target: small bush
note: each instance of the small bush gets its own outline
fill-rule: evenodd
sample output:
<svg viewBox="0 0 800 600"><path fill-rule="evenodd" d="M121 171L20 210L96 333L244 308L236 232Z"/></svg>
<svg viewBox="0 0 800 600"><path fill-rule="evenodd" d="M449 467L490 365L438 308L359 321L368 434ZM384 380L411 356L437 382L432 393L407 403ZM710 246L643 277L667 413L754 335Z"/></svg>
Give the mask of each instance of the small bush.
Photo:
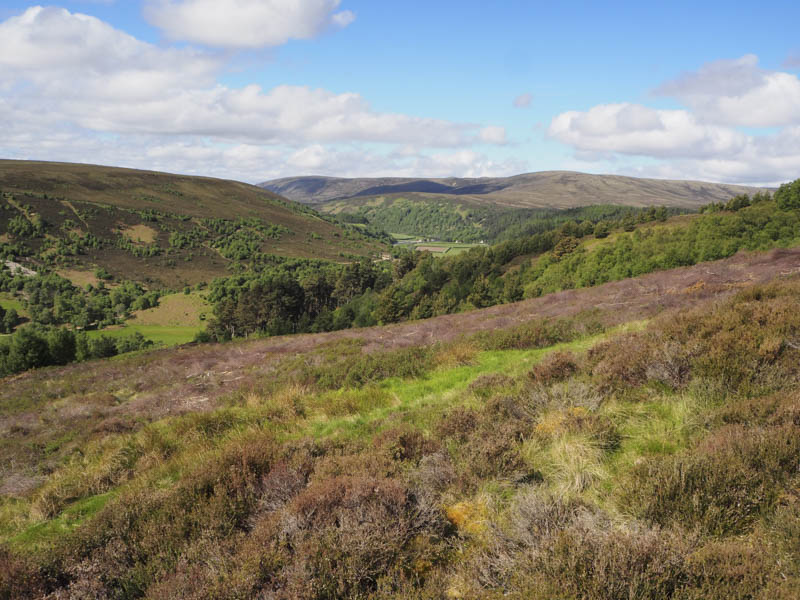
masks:
<svg viewBox="0 0 800 600"><path fill-rule="evenodd" d="M487 398L504 389L511 388L514 384L514 380L507 376L497 373L481 375L474 379L468 386L468 390L474 393L481 398Z"/></svg>
<svg viewBox="0 0 800 600"><path fill-rule="evenodd" d="M800 437L793 426L761 428L747 428L740 426L726 426L707 436L694 448L680 455L648 460L635 467L630 480L624 487L624 503L631 511L652 522L664 525L674 522L696 525L711 534L720 535L745 533L752 524L774 506L789 478L795 475L800 467Z"/></svg>
<svg viewBox="0 0 800 600"><path fill-rule="evenodd" d="M407 426L390 429L382 432L374 440L375 447L386 453L393 460L402 460L417 463L426 455L432 454L438 451L440 447L436 441L425 437L419 430Z"/></svg>
<svg viewBox="0 0 800 600"><path fill-rule="evenodd" d="M577 358L571 353L567 352L555 352L549 356L543 361L532 368L528 375L533 381L539 384L547 384L567 379L577 372L578 368Z"/></svg>

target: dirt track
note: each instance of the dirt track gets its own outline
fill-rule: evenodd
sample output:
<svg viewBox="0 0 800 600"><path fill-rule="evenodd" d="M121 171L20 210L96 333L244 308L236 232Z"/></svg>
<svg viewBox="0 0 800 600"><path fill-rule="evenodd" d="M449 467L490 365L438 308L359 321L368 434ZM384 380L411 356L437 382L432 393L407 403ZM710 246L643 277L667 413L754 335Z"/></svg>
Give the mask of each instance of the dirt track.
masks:
<svg viewBox="0 0 800 600"><path fill-rule="evenodd" d="M262 339L232 344L187 346L159 351L135 358L75 365L32 372L6 379L0 386L0 402L8 401L20 394L51 400L70 396L73 409L76 398L97 389L114 390L113 382L117 382L121 404L110 410L154 417L213 407L215 399L234 390L254 384L269 373L275 358L305 352L335 340L363 339L365 352L445 341L466 334L509 327L532 319L570 316L586 310L597 309L608 325L651 316L666 309L693 306L705 301L722 298L749 284L800 274L800 248L754 254L742 253L724 260L656 273L585 289L564 291L542 297L470 312L387 326Z"/></svg>

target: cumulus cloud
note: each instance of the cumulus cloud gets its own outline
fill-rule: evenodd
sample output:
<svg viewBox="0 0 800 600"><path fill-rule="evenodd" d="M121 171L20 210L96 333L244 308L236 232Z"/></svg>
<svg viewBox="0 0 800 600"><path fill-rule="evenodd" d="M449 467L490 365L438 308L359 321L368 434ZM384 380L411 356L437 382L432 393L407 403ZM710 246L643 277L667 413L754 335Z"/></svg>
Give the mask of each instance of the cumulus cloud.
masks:
<svg viewBox="0 0 800 600"><path fill-rule="evenodd" d="M353 22L355 15L350 10L336 12L341 0L151 0L145 4L144 16L149 22L163 30L170 39L188 41L216 47L233 48L250 48L271 47L284 44L291 39L307 39L314 38L330 28L343 28Z"/></svg>
<svg viewBox="0 0 800 600"><path fill-rule="evenodd" d="M0 71L5 79L22 78L41 85L53 84L78 89L72 77L106 81L111 78L121 81L138 78L142 88L155 92L162 86L175 87L205 85L211 84L220 66L218 59L191 49L162 49L146 43L116 29L94 17L77 13L73 14L62 8L36 6L28 9L23 14L0 23ZM87 94L97 90L88 90Z"/></svg>
<svg viewBox="0 0 800 600"><path fill-rule="evenodd" d="M235 178L250 181L305 172L358 175L371 174L411 175L418 167L430 175L467 175L505 167L477 153L460 154L461 150L475 144L505 144L505 129L374 110L362 95L300 86L281 85L266 90L257 85L230 87L217 83L225 63L216 55L189 48L160 47L143 42L93 17L57 8L34 7L0 25L0 156L97 163ZM431 148L448 150L431 155Z"/></svg>
<svg viewBox="0 0 800 600"><path fill-rule="evenodd" d="M576 160L613 162L617 156L622 155L660 159L661 162L637 170L623 167L623 173L645 176L718 181L724 182L773 184L795 178L800 171L800 126L787 127L774 134L762 135L745 134L735 129L701 122L696 116L685 110L657 110L633 104L612 104L594 107L586 112L571 111L554 117L548 132L550 137L574 147Z"/></svg>
<svg viewBox="0 0 800 600"><path fill-rule="evenodd" d="M528 93L523 93L515 98L513 101L513 106L516 108L530 108L533 98L532 94Z"/></svg>
<svg viewBox="0 0 800 600"><path fill-rule="evenodd" d="M506 143L506 131L504 127L494 126L489 126L482 129L479 134L479 139L483 142L493 144L501 145Z"/></svg>
<svg viewBox="0 0 800 600"><path fill-rule="evenodd" d="M355 93L338 93L301 86L278 86L267 91L256 85L232 88L215 83L222 65L216 57L190 49L160 48L138 40L93 17L70 13L64 9L35 7L0 24L0 78L8 87L4 99L10 114L23 115L32 111L61 117L89 130L104 132L209 136L230 141L248 141L271 144L300 144L312 142L369 142L446 147L482 142L504 144L505 131L492 126L481 130L475 125L375 111L363 97Z"/></svg>
<svg viewBox="0 0 800 600"><path fill-rule="evenodd" d="M794 74L764 70L758 67L758 58L751 54L737 59L715 61L702 66L698 71L684 74L676 79L663 84L655 90L655 94L674 97L689 107L699 116L709 121L734 126L766 127L783 126L800 122L800 79Z"/></svg>
<svg viewBox="0 0 800 600"><path fill-rule="evenodd" d="M658 86L656 94L678 99L687 108L671 110L656 109L638 104L622 103L598 105L584 111L567 111L553 118L548 130L549 136L572 147L577 161L605 161L610 163L622 156L648 158L647 167L620 168L628 174L676 178L689 178L730 182L772 184L796 178L800 172L800 81L792 74L759 69L757 56L747 55L738 59L715 61ZM777 131L768 133L749 130L744 127L775 127Z"/></svg>
<svg viewBox="0 0 800 600"><path fill-rule="evenodd" d="M739 151L747 141L746 136L732 129L713 125L702 124L689 112L682 110L657 110L634 104L622 103L596 106L585 112L571 111L560 114L553 119L548 131L549 136L583 151L606 152L663 157L707 157Z"/></svg>
<svg viewBox="0 0 800 600"><path fill-rule="evenodd" d="M789 68L800 68L800 53L793 53L788 56L784 62L782 66Z"/></svg>

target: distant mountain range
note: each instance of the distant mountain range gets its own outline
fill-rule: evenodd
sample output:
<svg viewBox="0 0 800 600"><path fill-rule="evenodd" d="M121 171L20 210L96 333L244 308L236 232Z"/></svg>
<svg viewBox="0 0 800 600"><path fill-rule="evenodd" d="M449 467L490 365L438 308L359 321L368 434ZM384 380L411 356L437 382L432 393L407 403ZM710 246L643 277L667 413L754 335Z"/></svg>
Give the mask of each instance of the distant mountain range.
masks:
<svg viewBox="0 0 800 600"><path fill-rule="evenodd" d="M313 176L283 178L264 182L257 185L287 198L301 203L317 205L336 200L394 195L402 195L414 199L457 196L460 202L477 205L492 204L512 208L567 208L597 204L611 204L633 206L663 205L686 208L693 208L712 202L725 201L733 196L743 193L753 194L762 188L694 181L648 179L613 175L596 175L565 171L544 171L499 178L453 178L437 179L415 178L341 178Z"/></svg>

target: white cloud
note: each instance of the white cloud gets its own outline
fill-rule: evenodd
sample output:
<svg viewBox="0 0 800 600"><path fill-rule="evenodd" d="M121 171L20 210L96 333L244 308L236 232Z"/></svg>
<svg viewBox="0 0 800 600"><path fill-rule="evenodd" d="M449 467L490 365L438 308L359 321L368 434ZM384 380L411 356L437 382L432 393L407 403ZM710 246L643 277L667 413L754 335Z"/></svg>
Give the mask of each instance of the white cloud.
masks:
<svg viewBox="0 0 800 600"><path fill-rule="evenodd" d="M479 139L485 143L501 145L506 143L506 131L504 127L494 126L487 126L480 131L479 135Z"/></svg>
<svg viewBox="0 0 800 600"><path fill-rule="evenodd" d="M533 98L532 94L528 93L523 93L515 98L513 101L513 106L516 108L530 108Z"/></svg>
<svg viewBox="0 0 800 600"><path fill-rule="evenodd" d="M548 133L552 137L581 151L602 152L615 152L624 154L662 157L707 157L740 151L747 142L746 136L730 128L702 124L689 112L682 110L657 110L634 104L623 103L596 106L585 112L571 111L560 114L552 120Z"/></svg>
<svg viewBox="0 0 800 600"><path fill-rule="evenodd" d="M65 120L92 131L135 134L162 134L208 136L222 140L270 144L293 144L345 142L367 142L445 147L456 147L478 142L504 143L503 128L480 129L473 125L373 110L365 99L356 93L338 93L301 86L278 86L267 91L254 84L235 89L215 83L222 66L218 59L191 49L160 48L138 40L93 17L70 13L64 9L35 7L0 24L0 81L4 81L7 110L19 118L35 113Z"/></svg>
<svg viewBox="0 0 800 600"><path fill-rule="evenodd" d="M332 27L343 28L353 22L355 15L350 11L335 12L341 0L150 0L145 6L144 14L147 20L164 31L171 39L189 41L216 47L235 48L249 48L270 47L284 44L291 39L311 39Z"/></svg>
<svg viewBox="0 0 800 600"><path fill-rule="evenodd" d="M772 135L748 135L734 129L702 122L686 110L657 110L630 104L599 105L585 112L570 111L554 118L548 132L552 138L574 147L576 159L583 162L602 161L612 163L621 155L659 159L658 163L636 168L625 166L618 168L620 172L634 175L680 179L696 179L721 182L773 184L796 178L800 173L800 126L788 127Z"/></svg>
<svg viewBox="0 0 800 600"><path fill-rule="evenodd" d="M33 83L42 92L56 97L71 96L95 97L120 95L127 98L141 94L153 95L181 87L211 85L221 65L218 59L191 49L162 49L140 41L91 16L71 13L61 8L43 8L38 6L30 8L23 14L0 23L0 74L7 83L17 80Z"/></svg>
<svg viewBox="0 0 800 600"><path fill-rule="evenodd" d="M705 64L697 72L687 73L672 81L666 82L655 90L657 94L674 97L688 106L700 117L710 122L736 126L765 127L782 126L800 123L800 79L794 74L759 69L756 55L746 55L738 59L717 61Z"/></svg>
<svg viewBox="0 0 800 600"><path fill-rule="evenodd" d="M665 110L627 103L597 105L587 110L561 113L552 119L548 132L549 136L572 147L577 161L605 161L609 165L623 156L647 159L647 167L619 166L618 172L650 176L745 183L773 184L797 178L800 174L800 81L793 74L761 70L756 56L747 55L741 58L708 63L695 72L686 74L657 88L657 94L672 96L686 105L685 109ZM778 131L767 133L749 130L743 127L776 127Z"/></svg>
<svg viewBox="0 0 800 600"><path fill-rule="evenodd" d="M255 84L234 89L216 82L225 65L219 57L189 48L158 47L141 41L93 17L55 8L32 7L0 24L0 157L95 163L233 178L252 182L304 172L345 175L445 175L495 174L508 168L506 163L492 161L484 155L463 150L477 144L504 144L505 129L375 111L360 94L284 85L265 90ZM431 149L449 149L431 153Z"/></svg>

